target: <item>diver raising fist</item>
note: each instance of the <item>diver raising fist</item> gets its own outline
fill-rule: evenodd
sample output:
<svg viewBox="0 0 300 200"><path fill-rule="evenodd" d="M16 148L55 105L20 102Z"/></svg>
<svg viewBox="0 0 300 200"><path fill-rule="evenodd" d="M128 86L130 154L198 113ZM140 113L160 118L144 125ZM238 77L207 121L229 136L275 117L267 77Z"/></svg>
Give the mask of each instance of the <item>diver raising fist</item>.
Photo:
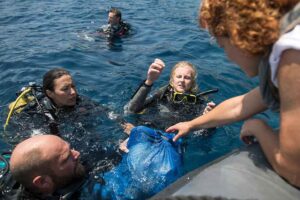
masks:
<svg viewBox="0 0 300 200"><path fill-rule="evenodd" d="M149 67L147 74L147 78L145 82L145 84L149 85L149 86L153 84L159 77L163 70L165 66L165 63L161 60L156 58L154 61Z"/></svg>

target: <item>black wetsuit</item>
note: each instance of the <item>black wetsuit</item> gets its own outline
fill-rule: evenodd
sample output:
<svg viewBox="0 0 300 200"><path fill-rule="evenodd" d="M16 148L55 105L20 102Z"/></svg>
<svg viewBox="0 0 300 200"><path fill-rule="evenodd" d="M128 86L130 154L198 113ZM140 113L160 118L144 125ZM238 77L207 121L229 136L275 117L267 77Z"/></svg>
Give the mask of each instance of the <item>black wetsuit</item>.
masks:
<svg viewBox="0 0 300 200"><path fill-rule="evenodd" d="M45 133L58 135L63 139L69 142L71 146L81 152L81 159L88 171L102 172L110 169L121 160L121 156L118 150L118 134L115 139L111 134L112 130L115 131L119 128L121 133L121 128L116 121L109 119L109 109L96 102L93 101L86 97L78 96L75 106L59 108L55 107L47 97L44 96L38 99L38 104L35 100L30 103L19 113L14 113L5 132L4 140L11 144L16 144L23 140L28 138L35 134L41 134Z"/></svg>
<svg viewBox="0 0 300 200"><path fill-rule="evenodd" d="M42 132L51 134L62 135L67 130L64 130L64 124L70 122L76 123L76 122L80 123L85 126L88 126L90 122L90 118L87 116L95 115L100 113L107 112L108 109L86 97L78 96L76 101L76 105L69 107L65 107L59 108L54 105L48 97L44 96L33 101L26 105L22 112L18 113L14 113L9 124L8 130L15 129L15 131L22 132L22 135L32 135L32 131L36 129Z"/></svg>
<svg viewBox="0 0 300 200"><path fill-rule="evenodd" d="M129 32L131 28L130 24L124 21L121 21L118 26L113 26L109 24L103 26L96 31L102 33L103 33L109 37L121 37L129 34Z"/></svg>
<svg viewBox="0 0 300 200"><path fill-rule="evenodd" d="M91 177L86 177L81 180L76 180L66 187L57 191L50 195L43 195L38 193L34 193L28 190L22 185L15 181L9 173L9 177L5 177L7 182L0 188L0 199L11 200L87 200L85 199L94 200L98 200L102 198L99 194L93 195L95 186L101 187L105 183L95 179Z"/></svg>
<svg viewBox="0 0 300 200"><path fill-rule="evenodd" d="M140 123L150 125L155 128L164 130L166 128L179 122L187 121L192 119L198 116L202 115L204 109L206 105L206 100L202 96L198 96L196 102L194 103L180 102L180 103L172 101L173 89L170 85L167 85L154 92L154 94L147 98L147 97L151 90L151 86L147 86L143 82L137 90L129 102L126 107L127 111L131 113L140 113L144 114L137 117Z"/></svg>

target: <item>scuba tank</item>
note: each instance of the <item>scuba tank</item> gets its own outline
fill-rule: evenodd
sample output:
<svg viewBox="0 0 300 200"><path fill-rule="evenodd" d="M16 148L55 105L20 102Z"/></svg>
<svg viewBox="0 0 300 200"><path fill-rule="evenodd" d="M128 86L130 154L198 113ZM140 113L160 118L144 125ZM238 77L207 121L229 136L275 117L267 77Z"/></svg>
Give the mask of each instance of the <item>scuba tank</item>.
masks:
<svg viewBox="0 0 300 200"><path fill-rule="evenodd" d="M9 170L9 162L11 155L11 151L5 151L0 154L0 199L17 199L17 195L20 193L21 189L21 185L14 180Z"/></svg>
<svg viewBox="0 0 300 200"><path fill-rule="evenodd" d="M36 82L30 82L29 85L30 86L24 87L17 93L17 99L11 103L9 105L9 111L4 127L4 131L9 123L11 116L15 113L21 113L25 107L26 106L35 100L36 98L34 90L38 89L38 86L34 83Z"/></svg>
<svg viewBox="0 0 300 200"><path fill-rule="evenodd" d="M11 118L14 114L19 114L27 107L32 107L37 105L49 123L49 127L52 134L54 134L58 135L58 130L57 126L58 124L56 121L55 112L55 108L50 99L43 93L42 86L37 85L35 82L30 82L27 86L22 88L17 94L17 99L11 103L9 105L9 111L4 127L4 132L5 130L8 125Z"/></svg>

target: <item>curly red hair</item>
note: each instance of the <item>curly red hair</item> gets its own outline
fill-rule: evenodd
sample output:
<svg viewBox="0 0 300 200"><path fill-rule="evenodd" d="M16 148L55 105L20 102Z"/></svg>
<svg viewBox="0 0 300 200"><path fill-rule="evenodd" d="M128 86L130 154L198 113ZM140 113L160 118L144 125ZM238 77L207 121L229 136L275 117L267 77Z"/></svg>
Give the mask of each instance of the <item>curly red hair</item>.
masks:
<svg viewBox="0 0 300 200"><path fill-rule="evenodd" d="M203 0L200 10L199 17L199 23L201 27L208 29L213 36L220 37L228 37L233 45L248 53L256 55L257 54L265 54L269 52L270 48L280 35L279 24L280 18L296 4L300 1L298 0L293 0L289 1L285 0Z"/></svg>

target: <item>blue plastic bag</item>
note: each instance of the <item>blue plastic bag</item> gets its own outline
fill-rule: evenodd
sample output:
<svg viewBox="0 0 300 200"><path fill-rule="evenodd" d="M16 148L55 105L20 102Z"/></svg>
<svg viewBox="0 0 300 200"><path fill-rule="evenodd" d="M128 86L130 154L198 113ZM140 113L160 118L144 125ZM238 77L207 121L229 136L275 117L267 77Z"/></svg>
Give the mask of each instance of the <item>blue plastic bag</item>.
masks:
<svg viewBox="0 0 300 200"><path fill-rule="evenodd" d="M182 175L182 166L181 141L174 143L172 140L175 134L169 134L143 126L139 126L132 129L129 139L127 147L129 149L129 153L125 154L120 164L110 172L104 174L104 179L106 183L101 190L101 199L145 199L150 197L157 193L176 180Z"/></svg>

